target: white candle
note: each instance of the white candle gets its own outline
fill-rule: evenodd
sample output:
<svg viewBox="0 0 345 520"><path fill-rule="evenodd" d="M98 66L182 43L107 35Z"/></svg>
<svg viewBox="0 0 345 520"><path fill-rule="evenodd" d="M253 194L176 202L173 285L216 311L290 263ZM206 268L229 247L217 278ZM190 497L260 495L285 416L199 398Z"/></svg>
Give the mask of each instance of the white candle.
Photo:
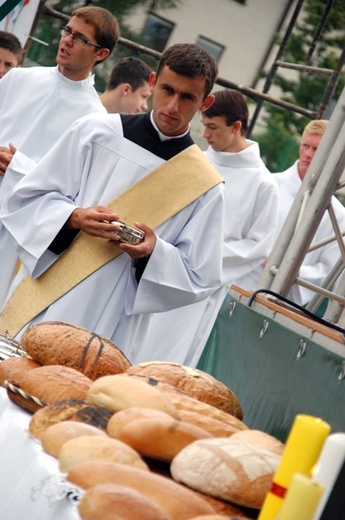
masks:
<svg viewBox="0 0 345 520"><path fill-rule="evenodd" d="M328 499L345 459L345 433L333 433L327 437L317 463L315 473L313 476L312 480L323 485L325 489L317 508L313 520L319 520L322 514L322 512Z"/></svg>

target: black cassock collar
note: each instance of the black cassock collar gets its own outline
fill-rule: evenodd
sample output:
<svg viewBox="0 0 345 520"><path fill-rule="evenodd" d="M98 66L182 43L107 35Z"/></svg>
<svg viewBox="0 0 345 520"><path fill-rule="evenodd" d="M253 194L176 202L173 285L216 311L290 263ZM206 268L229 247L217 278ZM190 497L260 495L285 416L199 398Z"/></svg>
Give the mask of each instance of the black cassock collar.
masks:
<svg viewBox="0 0 345 520"><path fill-rule="evenodd" d="M150 121L150 113L144 113L146 114L130 115L121 114L124 136L128 139L161 158L167 160L176 155L194 143L189 132L181 137L161 141L160 137Z"/></svg>

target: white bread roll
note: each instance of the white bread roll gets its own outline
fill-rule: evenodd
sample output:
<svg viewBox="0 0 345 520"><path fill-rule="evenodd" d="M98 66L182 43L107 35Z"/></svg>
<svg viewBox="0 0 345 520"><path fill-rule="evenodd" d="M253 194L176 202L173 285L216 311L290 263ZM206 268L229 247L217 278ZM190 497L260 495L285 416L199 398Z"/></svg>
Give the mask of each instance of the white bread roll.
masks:
<svg viewBox="0 0 345 520"><path fill-rule="evenodd" d="M232 439L234 441L239 441L248 443L253 445L267 450L280 455L283 453L285 446L281 441L277 439L273 436L259 430L254 430L248 429L248 430L237 432L233 434Z"/></svg>
<svg viewBox="0 0 345 520"><path fill-rule="evenodd" d="M122 373L130 366L130 362L122 352L108 339L77 325L65 322L55 321L44 321L30 326L24 333L21 339L21 346L32 358L43 365L61 365L68 366L83 373L92 380L110 374Z"/></svg>
<svg viewBox="0 0 345 520"><path fill-rule="evenodd" d="M146 407L157 409L168 414L177 419L179 418L178 412L171 402L168 396L156 389L137 379L119 374L110 376L104 376L93 382L88 391L88 400L106 408L112 413L132 407Z"/></svg>
<svg viewBox="0 0 345 520"><path fill-rule="evenodd" d="M199 439L213 438L213 436L199 427L170 418L170 422L164 419L152 417L140 419L131 422L122 428L119 435L119 439L130 446L143 456L169 463L180 451L191 443Z"/></svg>
<svg viewBox="0 0 345 520"><path fill-rule="evenodd" d="M243 416L242 408L235 395L226 385L209 374L203 371L176 363L159 361L148 361L150 362L141 363L130 367L125 371L129 374L137 374L152 377L169 384L184 392L189 396L216 407L225 412L229 413L242 420Z"/></svg>
<svg viewBox="0 0 345 520"><path fill-rule="evenodd" d="M68 473L67 480L83 489L89 489L96 485L104 483L111 483L130 487L140 492L157 503L169 516L173 520L188 520L194 516L206 514L215 514L215 509L191 490L169 478L154 473L141 470L127 465L103 461L90 461L75 465Z"/></svg>
<svg viewBox="0 0 345 520"><path fill-rule="evenodd" d="M36 411L31 418L29 425L29 433L35 438L40 440L48 427L62 421L71 420L80 422L94 426L105 432L108 421L111 417L110 412L104 408L81 399L69 399L56 402L46 406Z"/></svg>
<svg viewBox="0 0 345 520"><path fill-rule="evenodd" d="M147 464L142 459L138 453L132 448L119 440L108 437L84 436L72 439L64 443L61 448L59 454L59 467L62 472L66 473L75 465L88 460L106 460L130 465L139 469L149 471Z"/></svg>
<svg viewBox="0 0 345 520"><path fill-rule="evenodd" d="M33 396L49 404L58 401L66 399L85 399L92 382L87 376L76 370L65 366L57 365L52 365L48 366L42 366L29 371L24 379L22 380L21 389Z"/></svg>
<svg viewBox="0 0 345 520"><path fill-rule="evenodd" d="M174 458L170 466L171 475L176 480L192 488L220 499L229 501L242 506L250 508L260 509L272 483L273 477L280 463L281 457L271 452L243 442L235 441L231 438L216 438L196 441L185 448Z"/></svg>
<svg viewBox="0 0 345 520"><path fill-rule="evenodd" d="M89 489L83 496L78 505L78 510L82 520L170 520L170 518L157 504L136 490L123 486L111 484L102 484Z"/></svg>
<svg viewBox="0 0 345 520"><path fill-rule="evenodd" d="M133 408L128 408L115 413L112 416L109 420L107 426L107 432L110 437L116 438L120 438L121 433L122 429L130 423L139 419L148 418L157 418L162 422L166 421L169 426L172 422L172 417L165 413L155 409L151 408L135 407L131 407Z"/></svg>
<svg viewBox="0 0 345 520"><path fill-rule="evenodd" d="M43 433L41 440L42 447L45 452L57 458L58 458L60 450L64 443L72 439L83 436L98 436L107 437L107 434L103 431L91 425L75 421L63 421L52 425Z"/></svg>

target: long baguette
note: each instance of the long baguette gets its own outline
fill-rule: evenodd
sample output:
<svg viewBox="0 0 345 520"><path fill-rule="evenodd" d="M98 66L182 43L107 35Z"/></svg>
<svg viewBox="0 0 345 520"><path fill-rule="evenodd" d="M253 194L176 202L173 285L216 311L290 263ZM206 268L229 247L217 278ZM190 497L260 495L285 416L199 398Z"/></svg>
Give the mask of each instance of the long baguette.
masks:
<svg viewBox="0 0 345 520"><path fill-rule="evenodd" d="M118 463L103 461L88 461L74 466L68 473L67 478L70 482L84 489L88 489L99 484L106 483L116 484L130 487L135 489L154 501L164 509L172 520L188 520L198 515L215 514L215 509L202 498L191 490L180 484L168 478L152 472L145 471L126 465Z"/></svg>

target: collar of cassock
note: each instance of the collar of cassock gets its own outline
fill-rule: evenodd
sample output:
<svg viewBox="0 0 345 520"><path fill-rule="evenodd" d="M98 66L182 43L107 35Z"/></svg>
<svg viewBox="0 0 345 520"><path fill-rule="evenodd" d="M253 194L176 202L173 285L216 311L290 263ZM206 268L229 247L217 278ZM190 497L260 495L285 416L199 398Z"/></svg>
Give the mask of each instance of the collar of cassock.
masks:
<svg viewBox="0 0 345 520"><path fill-rule="evenodd" d="M188 134L190 127L188 127L188 129L184 133L177 136L167 136L162 133L158 128L154 121L153 116L153 109L150 113L150 119L151 123L157 132L159 136L159 137L162 142L167 140L179 138L183 137Z"/></svg>

